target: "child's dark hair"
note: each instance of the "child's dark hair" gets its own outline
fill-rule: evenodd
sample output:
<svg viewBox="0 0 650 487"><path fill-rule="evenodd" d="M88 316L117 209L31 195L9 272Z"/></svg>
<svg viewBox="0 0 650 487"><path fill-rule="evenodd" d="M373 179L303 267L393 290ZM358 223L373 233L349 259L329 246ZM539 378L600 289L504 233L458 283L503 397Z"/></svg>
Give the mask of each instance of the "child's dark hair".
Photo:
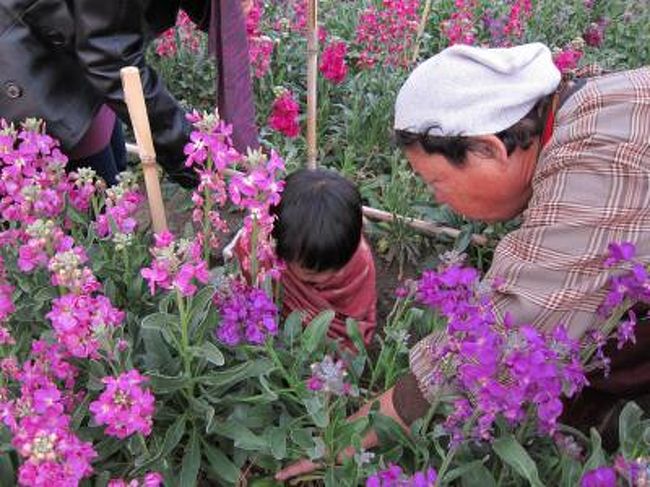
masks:
<svg viewBox="0 0 650 487"><path fill-rule="evenodd" d="M279 204L271 209L276 218L273 231L278 256L287 262L292 262L312 271L338 270L350 261L359 246L362 228L362 203L359 191L352 182L332 171L323 169L300 169L289 175Z"/></svg>
<svg viewBox="0 0 650 487"><path fill-rule="evenodd" d="M490 156L485 145L475 138L461 135L443 136L432 135L431 132L440 127L434 124L421 132L413 132L406 130L395 130L395 141L399 147L406 148L418 142L423 150L429 154L440 154L453 164L459 166L464 163L468 152L473 152ZM541 135L550 105L550 97L545 97L537 103L533 109L522 119L507 129L495 134L504 144L509 156L517 147L526 150L531 146L535 137Z"/></svg>

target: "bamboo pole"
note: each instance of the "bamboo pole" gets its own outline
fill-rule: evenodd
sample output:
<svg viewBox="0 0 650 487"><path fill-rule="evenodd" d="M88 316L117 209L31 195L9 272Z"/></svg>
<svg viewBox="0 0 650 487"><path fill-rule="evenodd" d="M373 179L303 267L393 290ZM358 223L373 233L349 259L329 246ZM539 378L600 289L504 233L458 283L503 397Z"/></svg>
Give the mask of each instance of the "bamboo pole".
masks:
<svg viewBox="0 0 650 487"><path fill-rule="evenodd" d="M367 206L363 206L363 215L370 220L386 222L391 223L397 221L402 222L417 232L428 236L435 237L445 236L455 238L460 234L460 230L444 226L440 226L426 221L414 218L410 218L399 215L394 215L388 212ZM484 235L474 234L471 239L474 244L483 246L487 244L489 239ZM134 154L138 154L138 149L135 144L126 143L127 152ZM225 173L231 176L236 174L241 175L242 173L236 170L226 169Z"/></svg>
<svg viewBox="0 0 650 487"><path fill-rule="evenodd" d="M156 157L142 87L139 71L136 67L130 66L121 69L121 76L124 92L125 101L128 109L137 144L136 149L141 161L154 233L160 233L168 229L156 163Z"/></svg>
<svg viewBox="0 0 650 487"><path fill-rule="evenodd" d="M317 14L318 0L308 0L307 42L307 135L306 139L307 143L307 167L314 170L317 166L317 86L318 64L318 43Z"/></svg>
<svg viewBox="0 0 650 487"><path fill-rule="evenodd" d="M430 15L432 4L432 0L426 0L425 4L418 28L416 36L415 43L412 55L411 64L414 64L417 60L419 53L420 46L423 35Z"/></svg>

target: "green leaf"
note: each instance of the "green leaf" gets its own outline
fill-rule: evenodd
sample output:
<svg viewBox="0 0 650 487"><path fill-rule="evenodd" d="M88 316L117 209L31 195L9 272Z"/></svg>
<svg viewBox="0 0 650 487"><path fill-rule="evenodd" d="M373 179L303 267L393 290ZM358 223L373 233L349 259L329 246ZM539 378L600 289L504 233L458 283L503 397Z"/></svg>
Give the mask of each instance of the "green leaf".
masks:
<svg viewBox="0 0 650 487"><path fill-rule="evenodd" d="M318 394L303 400L303 402L315 425L320 428L324 428L328 426L330 420L329 415L324 403Z"/></svg>
<svg viewBox="0 0 650 487"><path fill-rule="evenodd" d="M225 359L222 353L216 345L212 342L206 341L199 347L193 347L192 352L194 356L204 359L216 366L219 367L223 366L225 362Z"/></svg>
<svg viewBox="0 0 650 487"><path fill-rule="evenodd" d="M169 327L180 327L179 321L177 316L171 314L158 312L146 316L142 320L141 324L141 328L147 330L156 330L161 332L165 330Z"/></svg>
<svg viewBox="0 0 650 487"><path fill-rule="evenodd" d="M457 468L451 470L445 474L442 480L442 484L447 484L459 478L463 477L467 475L473 470L478 470L482 467L484 467L483 460L478 460L471 462L467 463Z"/></svg>
<svg viewBox="0 0 650 487"><path fill-rule="evenodd" d="M259 359L242 363L225 370L208 374L199 378L198 381L209 386L224 388L228 387L250 378L257 377L263 374L267 375L275 369L272 361L265 359Z"/></svg>
<svg viewBox="0 0 650 487"><path fill-rule="evenodd" d="M15 476L14 466L10 456L8 453L0 454L0 485L5 486L16 485Z"/></svg>
<svg viewBox="0 0 650 487"><path fill-rule="evenodd" d="M602 442L601 438L599 434L595 428L590 428L591 450L591 454L587 461L584 465L581 477L587 472L593 469L597 468L601 466L606 465L606 459L605 454L602 448Z"/></svg>
<svg viewBox="0 0 650 487"><path fill-rule="evenodd" d="M244 450L259 451L266 451L268 450L266 441L261 437L256 435L249 429L244 426L236 419L229 419L224 422L213 422L213 426L210 432L211 433L217 434L233 440L235 448L240 448Z"/></svg>
<svg viewBox="0 0 650 487"><path fill-rule="evenodd" d="M364 341L360 331L358 322L354 319L348 318L346 321L346 330L348 335L355 346L360 353L366 353L366 349Z"/></svg>
<svg viewBox="0 0 650 487"><path fill-rule="evenodd" d="M623 455L627 458L633 458L635 447L642 429L641 426L641 422L643 414L643 410L634 402L629 402L624 407L619 417L619 441Z"/></svg>
<svg viewBox="0 0 650 487"><path fill-rule="evenodd" d="M163 442L159 450L156 454L149 458L143 457L136 458L135 462L135 466L138 472L142 471L153 465L162 459L168 456L180 442L185 433L186 419L185 415L181 415L166 431Z"/></svg>
<svg viewBox="0 0 650 487"><path fill-rule="evenodd" d="M396 421L391 418L380 413L375 413L372 419L372 424L376 431L380 439L380 443L397 442L402 445L406 445L413 451L415 451L415 445L412 440L402 429Z"/></svg>
<svg viewBox="0 0 650 487"><path fill-rule="evenodd" d="M532 487L545 487L540 479L537 467L535 463L526 451L512 434L498 438L493 442L492 447L495 452L501 459L505 463L514 469L520 475L527 480Z"/></svg>
<svg viewBox="0 0 650 487"><path fill-rule="evenodd" d="M271 453L278 461L287 457L287 431L285 428L275 427L269 427L266 431L265 437L270 447Z"/></svg>
<svg viewBox="0 0 650 487"><path fill-rule="evenodd" d="M465 472L461 478L461 485L464 487L496 487L496 482L492 474L485 466L481 465L482 466L477 466Z"/></svg>
<svg viewBox="0 0 650 487"><path fill-rule="evenodd" d="M175 377L167 376L152 373L147 376L154 393L159 394L168 394L180 390L188 384L188 377L181 375Z"/></svg>
<svg viewBox="0 0 650 487"><path fill-rule="evenodd" d="M58 296L58 292L56 288L51 286L47 286L40 289L33 294L33 299L37 302L41 303L50 302Z"/></svg>
<svg viewBox="0 0 650 487"><path fill-rule="evenodd" d="M305 429L298 429L291 431L290 435L292 440L301 448L305 450L314 446L314 442L311 430Z"/></svg>
<svg viewBox="0 0 650 487"><path fill-rule="evenodd" d="M238 481L240 477L240 470L223 452L223 451L210 445L205 441L203 441L203 453L208 463L207 467L210 473L217 478L224 484L231 485L235 485Z"/></svg>
<svg viewBox="0 0 650 487"><path fill-rule="evenodd" d="M189 328L192 335L199 328L206 317L213 297L216 291L215 286L208 285L202 289L193 297L190 310L191 314L191 319Z"/></svg>
<svg viewBox="0 0 650 487"><path fill-rule="evenodd" d="M581 467L580 463L576 460L566 455L563 455L560 461L561 475L561 479L559 485L564 486L569 486L578 485L579 483L581 471Z"/></svg>
<svg viewBox="0 0 650 487"><path fill-rule="evenodd" d="M192 431L189 446L186 451L182 463L180 477L180 485L185 486L195 486L201 462L201 446L199 440L199 436L195 427Z"/></svg>
<svg viewBox="0 0 650 487"><path fill-rule="evenodd" d="M172 358L169 348L160 331L153 329L141 329L140 334L143 341L145 350L144 361L147 370L161 370L169 373L174 368L178 371L178 365Z"/></svg>
<svg viewBox="0 0 650 487"><path fill-rule="evenodd" d="M334 310L325 310L319 314L307 325L302 337L302 349L307 357L310 355L324 342L329 327L335 316Z"/></svg>
<svg viewBox="0 0 650 487"><path fill-rule="evenodd" d="M302 313L299 311L293 311L287 318L284 323L283 328L283 337L284 341L288 346L292 346L295 342L296 338L300 336L302 331L303 325Z"/></svg>

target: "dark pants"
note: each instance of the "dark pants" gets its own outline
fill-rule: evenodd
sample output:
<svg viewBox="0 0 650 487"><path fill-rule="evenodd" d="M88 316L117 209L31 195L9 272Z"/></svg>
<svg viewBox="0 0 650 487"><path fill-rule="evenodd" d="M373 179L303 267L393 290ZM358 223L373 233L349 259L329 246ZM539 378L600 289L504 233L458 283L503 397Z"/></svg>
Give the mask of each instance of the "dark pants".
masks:
<svg viewBox="0 0 650 487"><path fill-rule="evenodd" d="M82 167L86 167L95 170L98 175L105 180L108 185L113 187L117 182L117 175L122 171L126 170L127 164L125 142L121 122L116 119L110 142L104 149L97 153L79 160L70 160L65 168L70 172Z"/></svg>

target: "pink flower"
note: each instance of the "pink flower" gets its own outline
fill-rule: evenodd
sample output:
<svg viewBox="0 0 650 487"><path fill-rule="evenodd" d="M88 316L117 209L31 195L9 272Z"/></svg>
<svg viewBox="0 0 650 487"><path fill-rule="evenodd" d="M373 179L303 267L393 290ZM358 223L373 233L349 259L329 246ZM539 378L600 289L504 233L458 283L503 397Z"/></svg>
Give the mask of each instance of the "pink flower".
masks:
<svg viewBox="0 0 650 487"><path fill-rule="evenodd" d="M343 41L333 41L324 50L321 57L321 61L319 69L325 78L331 81L335 84L339 84L344 81L347 74L347 66L345 61L345 57L347 52L347 44Z"/></svg>
<svg viewBox="0 0 650 487"><path fill-rule="evenodd" d="M448 45L461 44L473 45L476 39L476 33L474 11L477 6L475 0L455 0L455 9L450 18L442 23L441 28L443 35L448 38Z"/></svg>
<svg viewBox="0 0 650 487"><path fill-rule="evenodd" d="M288 90L284 90L281 95L274 100L272 107L272 111L268 122L270 127L274 130L281 133L289 138L293 138L298 136L300 132L300 127L298 119L300 107L292 92Z"/></svg>
<svg viewBox="0 0 650 487"><path fill-rule="evenodd" d="M418 29L419 21L418 10L419 0L383 0L380 7L372 6L361 12L357 24L355 41L361 52L358 63L363 68L371 68L378 64L384 64L394 67L406 67L409 62L408 56L412 51Z"/></svg>
<svg viewBox="0 0 650 487"><path fill-rule="evenodd" d="M140 387L146 380L137 370L133 369L116 377L106 377L102 380L106 385L106 389L97 400L90 404L89 409L93 414L95 422L100 425L107 425L106 434L112 436L123 439L135 433L142 433L145 437L151 433L155 399L149 390Z"/></svg>
<svg viewBox="0 0 650 487"><path fill-rule="evenodd" d="M111 328L120 326L124 318L124 313L113 307L108 299L101 295L95 296L67 294L53 300L52 310L46 316L51 322L57 339L72 356L82 358L95 357L101 345L98 333L105 332L110 334Z"/></svg>
<svg viewBox="0 0 650 487"><path fill-rule="evenodd" d="M582 51L571 45L569 45L562 50L554 54L553 60L557 68L563 73L574 70L578 65L579 62L583 55Z"/></svg>

